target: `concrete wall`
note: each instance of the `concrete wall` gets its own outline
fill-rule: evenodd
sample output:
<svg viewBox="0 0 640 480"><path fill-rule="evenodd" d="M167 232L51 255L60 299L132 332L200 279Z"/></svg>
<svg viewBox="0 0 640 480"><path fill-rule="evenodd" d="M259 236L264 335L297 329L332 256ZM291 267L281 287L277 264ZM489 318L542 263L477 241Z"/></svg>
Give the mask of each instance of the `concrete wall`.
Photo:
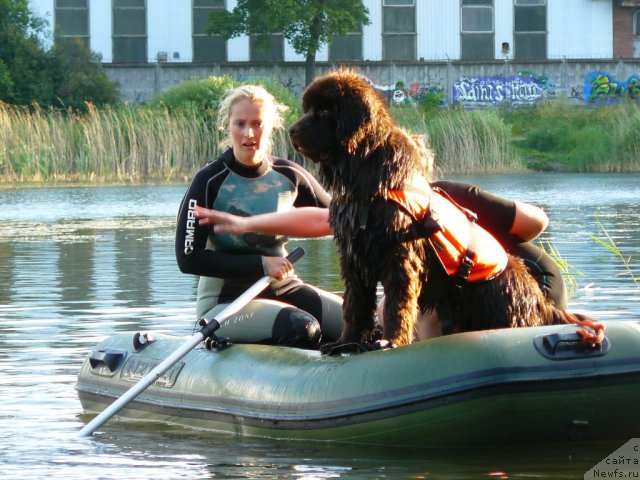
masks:
<svg viewBox="0 0 640 480"><path fill-rule="evenodd" d="M467 87L472 84L477 88L494 88L496 83L512 83L522 77L534 78L539 87L540 96L568 97L581 104L585 90L589 90L588 75L593 72L605 73L609 78L622 84L640 75L640 61L606 61L549 60L544 62L522 63L500 61L485 63L459 62L431 62L397 63L363 62L353 66L371 80L379 90L388 93L390 98L400 89L405 93L394 98L415 99L424 92L433 89L441 91L450 103L456 91L460 95L461 81ZM305 86L304 63L288 63L264 64L229 63L206 66L196 66L188 64L163 63L138 66L116 66L107 64L103 66L110 80L119 83L124 100L136 103L148 100L164 90L191 78L206 78L210 76L228 75L240 81L247 81L263 78L275 78L288 87L299 98ZM336 66L320 61L317 74L330 70Z"/></svg>

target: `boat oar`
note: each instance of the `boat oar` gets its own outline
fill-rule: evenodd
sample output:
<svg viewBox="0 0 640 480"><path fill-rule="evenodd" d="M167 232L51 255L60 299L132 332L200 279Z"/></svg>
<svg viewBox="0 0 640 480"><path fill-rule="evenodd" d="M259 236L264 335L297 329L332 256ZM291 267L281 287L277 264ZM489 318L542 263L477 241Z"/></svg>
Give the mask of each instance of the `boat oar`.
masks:
<svg viewBox="0 0 640 480"><path fill-rule="evenodd" d="M264 276L234 301L220 312L176 351L160 363L150 372L84 427L79 433L79 437L89 436L153 383L163 374L200 343L214 333L226 319L241 309L268 286L272 279L270 276ZM286 258L293 264L305 254L303 247L298 247Z"/></svg>

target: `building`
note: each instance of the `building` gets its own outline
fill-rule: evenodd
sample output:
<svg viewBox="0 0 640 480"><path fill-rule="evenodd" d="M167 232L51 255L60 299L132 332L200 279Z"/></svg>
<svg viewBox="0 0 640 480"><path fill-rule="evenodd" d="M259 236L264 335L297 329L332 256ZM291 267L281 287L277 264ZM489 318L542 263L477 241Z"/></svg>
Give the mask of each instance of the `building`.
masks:
<svg viewBox="0 0 640 480"><path fill-rule="evenodd" d="M374 82L392 89L399 83L410 85L426 81L453 93L455 77L490 77L513 75L521 71L532 71L554 80L564 94L576 83L574 70L591 70L595 64L607 66L595 70L612 73L622 62L624 70L613 72L626 78L637 73L640 60L640 0L364 0L371 22L323 46L317 54L320 71L343 62L365 69ZM59 37L78 38L100 55L110 77L122 83L124 96L131 100L143 100L166 87L187 78L227 73L242 78L274 76L289 84L296 93L304 87L304 56L297 53L281 35L272 35L269 51L256 50L254 38L244 36L228 40L204 34L210 12L219 9L233 9L237 0L28 0L33 12L49 21L52 41Z"/></svg>

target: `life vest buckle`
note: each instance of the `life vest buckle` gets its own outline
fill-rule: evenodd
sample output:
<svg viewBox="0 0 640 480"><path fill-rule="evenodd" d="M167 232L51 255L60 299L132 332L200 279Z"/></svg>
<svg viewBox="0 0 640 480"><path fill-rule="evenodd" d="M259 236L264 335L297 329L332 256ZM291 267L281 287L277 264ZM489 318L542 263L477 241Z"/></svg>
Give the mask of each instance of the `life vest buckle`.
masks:
<svg viewBox="0 0 640 480"><path fill-rule="evenodd" d="M461 259L460 264L458 268L454 277L458 283L462 283L466 282L474 266L474 262L471 255L469 251L467 250Z"/></svg>

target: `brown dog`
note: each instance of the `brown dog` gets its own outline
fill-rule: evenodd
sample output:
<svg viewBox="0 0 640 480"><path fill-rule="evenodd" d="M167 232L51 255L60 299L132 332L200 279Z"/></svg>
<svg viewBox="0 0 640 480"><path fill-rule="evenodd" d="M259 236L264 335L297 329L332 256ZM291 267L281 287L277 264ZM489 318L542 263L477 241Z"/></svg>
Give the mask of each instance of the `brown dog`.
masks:
<svg viewBox="0 0 640 480"><path fill-rule="evenodd" d="M447 282L447 276L440 273L427 285L427 271L438 267L433 255L433 242L415 233L415 219L400 204L389 200L389 192L404 190L410 182L422 180L427 189L425 163L421 155L423 151L412 136L397 126L388 113L385 103L365 78L352 71L342 70L317 78L304 92L302 102L304 116L290 128L291 141L297 151L319 165L321 180L332 195L330 207L330 223L338 246L341 270L345 285L343 312L344 327L341 342L365 342L373 331L377 283L381 281L385 294L385 317L383 339L397 346L411 343L421 293L425 287L424 308L434 308L444 297L427 295L434 282ZM463 283L455 291L456 307L451 309L454 331L462 331L563 323L573 319L547 301L533 278L519 259L510 256L503 272L488 281Z"/></svg>

